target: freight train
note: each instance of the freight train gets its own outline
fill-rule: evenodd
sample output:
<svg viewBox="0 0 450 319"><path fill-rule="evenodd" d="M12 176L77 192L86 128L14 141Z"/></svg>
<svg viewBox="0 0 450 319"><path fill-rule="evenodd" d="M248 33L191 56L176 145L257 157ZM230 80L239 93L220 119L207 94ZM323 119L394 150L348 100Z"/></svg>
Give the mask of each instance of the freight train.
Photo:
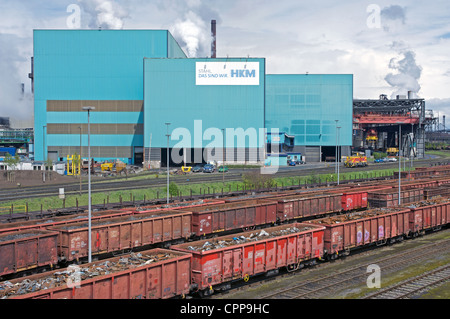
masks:
<svg viewBox="0 0 450 319"><path fill-rule="evenodd" d="M199 202L167 207L154 206L131 210L121 210L93 213L92 232L92 253L98 258L133 250L131 254L77 266L87 269L95 264L99 270L106 264L123 261L118 273L111 270L97 271L98 275L82 279L78 283L82 289L65 284L53 285L50 279L43 279L45 275L58 276L61 270L29 276L31 282L46 281L48 289L17 290L23 278L0 282L0 294L13 298L130 298L169 298L195 292L206 295L216 290L227 289L234 280L244 280L261 273L275 273L282 267L294 270L321 260L334 259L362 246L390 242L417 235L427 230L446 226L450 219L450 201L446 198L423 201L423 187L437 187L448 184L450 177L443 176L438 179L414 181L402 186L401 195L406 206L395 208L388 203L395 203L399 191L387 182L382 185L317 189L310 191L294 191ZM16 275L28 270L43 266L62 266L61 262L79 261L87 256L88 231L86 215L69 216L0 225L0 276ZM375 195L378 202L385 200L386 204L378 208L372 208L369 195ZM120 284L119 276L126 282L140 282L138 286ZM136 262L126 267L124 260ZM410 190L422 190L411 195ZM159 246L167 249L150 249Z"/></svg>

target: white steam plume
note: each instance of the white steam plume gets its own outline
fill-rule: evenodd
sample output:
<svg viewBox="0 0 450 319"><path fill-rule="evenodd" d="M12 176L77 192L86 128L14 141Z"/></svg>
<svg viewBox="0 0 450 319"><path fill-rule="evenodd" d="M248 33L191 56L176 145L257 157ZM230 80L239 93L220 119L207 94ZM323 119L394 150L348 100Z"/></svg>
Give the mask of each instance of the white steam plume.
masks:
<svg viewBox="0 0 450 319"><path fill-rule="evenodd" d="M389 73L385 78L386 82L397 90L391 95L394 97L397 95L406 95L408 91L412 91L417 94L420 90L421 86L420 87L419 80L421 75L422 69L421 67L417 65L415 58L415 54L412 50L407 50L402 53L403 57L402 59L398 58L392 58L389 64L389 68L397 71L397 74Z"/></svg>
<svg viewBox="0 0 450 319"><path fill-rule="evenodd" d="M197 14L190 10L185 16L185 20L183 21L178 20L175 24L170 30L174 37L181 41L181 45L187 53L188 57L198 57L199 52L206 53L204 49L208 48L208 40L211 38L207 37L207 33L208 34L206 22L201 19Z"/></svg>
<svg viewBox="0 0 450 319"><path fill-rule="evenodd" d="M121 6L117 2L113 1L103 0L78 0L84 12L85 12L90 16L90 20L88 24L89 28L116 29L122 29L124 24L123 19L128 17L128 12Z"/></svg>
<svg viewBox="0 0 450 319"><path fill-rule="evenodd" d="M12 127L16 128L23 127L33 127L33 97L30 91L30 83L29 79L19 76L30 71L30 63L29 56L31 55L28 49L24 52L20 51L26 46L27 39L10 34L4 34L0 32L0 67L0 117L9 117ZM21 83L25 83L25 91L22 95L21 88Z"/></svg>
<svg viewBox="0 0 450 319"><path fill-rule="evenodd" d="M175 12L179 18L175 22L169 29L169 30L189 57L203 57L210 56L211 52L211 42L212 40L210 22L213 19L217 21L217 24L220 24L221 20L218 12L211 7L211 2L200 0L158 0L158 6L162 11L166 10Z"/></svg>

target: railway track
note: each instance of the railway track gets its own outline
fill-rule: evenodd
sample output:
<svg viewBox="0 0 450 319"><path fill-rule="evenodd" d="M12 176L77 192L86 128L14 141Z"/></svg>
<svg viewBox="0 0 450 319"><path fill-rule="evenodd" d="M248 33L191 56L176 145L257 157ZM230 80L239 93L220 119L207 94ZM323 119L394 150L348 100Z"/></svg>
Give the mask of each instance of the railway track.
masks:
<svg viewBox="0 0 450 319"><path fill-rule="evenodd" d="M47 185L45 184L31 187L13 188L0 190L0 202L40 197L54 196L58 195L59 189L63 187L66 195L74 195L79 194L80 188L79 181L71 183ZM110 181L91 181L92 193L116 191L122 191L166 186L166 178L152 179L128 180L121 178ZM315 167L309 168L305 167L295 168L282 168L273 176L278 177L307 176L311 174L330 174L334 173L334 164L329 167ZM180 175L171 176L171 181L175 181L178 185L187 185L197 183L218 182L222 182L222 174L202 174ZM248 172L257 171L260 169L248 169L244 170L236 169L237 173L227 172L225 182L242 181L242 174ZM394 169L399 166L395 163L384 163L375 166L380 169ZM372 166L352 168L350 172L362 172L375 169L373 164ZM88 187L87 183L83 181L82 188L82 192L86 192ZM439 163L438 159L428 160L427 163Z"/></svg>
<svg viewBox="0 0 450 319"><path fill-rule="evenodd" d="M397 284L392 286L363 297L362 299L407 299L427 290L428 289L446 282L450 280L450 265L445 265L443 266L413 278L409 279Z"/></svg>
<svg viewBox="0 0 450 319"><path fill-rule="evenodd" d="M356 284L362 284L367 276L367 267L372 264L376 264L384 271L391 269L395 269L409 264L413 264L424 259L428 256L438 254L445 252L450 252L450 240L447 239L410 250L401 254L397 254L347 269L337 273L331 274L327 276L305 281L299 284L282 289L277 290L269 294L262 296L262 299L309 299L320 298L331 291L341 290L346 286L350 287Z"/></svg>

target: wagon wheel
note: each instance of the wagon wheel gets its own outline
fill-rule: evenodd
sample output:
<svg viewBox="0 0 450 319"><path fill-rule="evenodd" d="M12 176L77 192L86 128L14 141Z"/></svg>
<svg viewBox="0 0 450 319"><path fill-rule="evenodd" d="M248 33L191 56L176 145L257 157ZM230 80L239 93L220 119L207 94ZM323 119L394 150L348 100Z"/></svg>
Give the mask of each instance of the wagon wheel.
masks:
<svg viewBox="0 0 450 319"><path fill-rule="evenodd" d="M299 263L297 264L291 264L286 266L287 271L290 272L294 272L298 270L299 268Z"/></svg>
<svg viewBox="0 0 450 319"><path fill-rule="evenodd" d="M245 274L243 278L244 282L248 282L250 277L249 276L248 274Z"/></svg>

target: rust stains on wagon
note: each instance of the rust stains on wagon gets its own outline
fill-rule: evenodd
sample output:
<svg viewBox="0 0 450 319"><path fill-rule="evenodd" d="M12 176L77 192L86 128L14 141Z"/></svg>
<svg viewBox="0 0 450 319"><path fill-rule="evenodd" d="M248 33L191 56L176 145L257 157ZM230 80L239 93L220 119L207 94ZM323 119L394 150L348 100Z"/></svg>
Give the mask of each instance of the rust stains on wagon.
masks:
<svg viewBox="0 0 450 319"><path fill-rule="evenodd" d="M172 246L171 249L192 253L192 279L202 293L210 293L214 288L219 290L223 286L229 285L229 282L238 279L248 280L249 277L267 272L275 271L281 267L288 267L292 269L297 269L301 263L323 257L323 236L324 227L316 225L297 223L267 228L255 231L251 231L178 245Z"/></svg>
<svg viewBox="0 0 450 319"><path fill-rule="evenodd" d="M57 249L57 241L58 233L54 231L40 230L27 230L15 232L4 233L0 235L0 276L19 272L25 270L42 266L53 265L58 262Z"/></svg>
<svg viewBox="0 0 450 319"><path fill-rule="evenodd" d="M325 227L325 233L324 237L325 243L325 250L328 257L332 259L336 258L338 254L344 253L348 254L350 249L376 243L383 243L387 241L407 235L411 232L409 221L410 215L410 209L404 208L377 208L364 211L351 213L309 221L312 224L321 225Z"/></svg>
<svg viewBox="0 0 450 319"><path fill-rule="evenodd" d="M101 254L158 243L180 239L189 238L192 234L192 213L178 210L176 211L158 211L147 213L137 214L116 218L95 221L92 225L92 250L93 254ZM59 239L58 254L61 259L73 260L87 256L88 252L88 224L85 222L49 228L59 232Z"/></svg>
<svg viewBox="0 0 450 319"><path fill-rule="evenodd" d="M140 299L169 298L189 293L191 286L191 268L190 264L191 254L162 249L153 249L137 253L133 253L92 263L76 266L5 282L0 282L0 298L24 299Z"/></svg>

